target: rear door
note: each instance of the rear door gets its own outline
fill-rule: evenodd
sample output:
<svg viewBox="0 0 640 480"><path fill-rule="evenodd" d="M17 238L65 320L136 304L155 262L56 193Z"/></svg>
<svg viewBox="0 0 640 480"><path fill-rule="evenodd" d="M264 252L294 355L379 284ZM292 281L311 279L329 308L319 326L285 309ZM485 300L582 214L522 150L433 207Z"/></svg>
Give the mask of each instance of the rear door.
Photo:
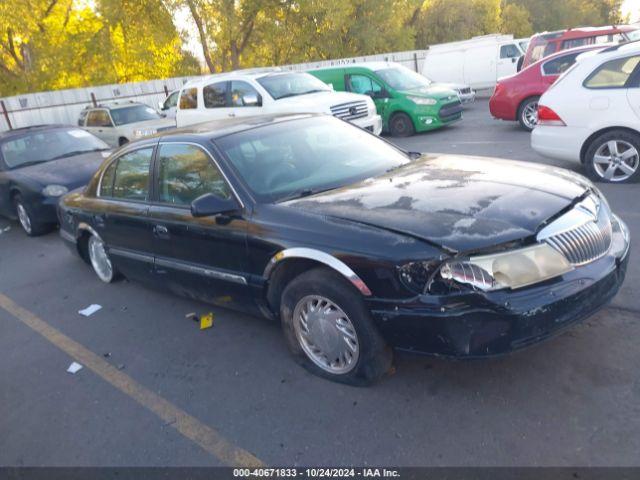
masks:
<svg viewBox="0 0 640 480"><path fill-rule="evenodd" d="M178 293L196 297L213 303L249 310L254 303L248 289L246 234L247 226L244 209L240 209L232 214L198 218L191 216L190 205L193 200L206 193L212 193L224 198L235 196L233 190L210 153L200 145L185 143L160 143L156 160L154 201L149 212L154 234L153 245L157 275L160 281Z"/></svg>
<svg viewBox="0 0 640 480"><path fill-rule="evenodd" d="M116 158L105 170L100 182L98 193L100 200L96 205L91 220L92 226L104 240L114 263L119 270L129 277L143 279L151 278L153 267L153 256L151 251L152 231L148 218L151 162L154 151L154 146L148 146L133 150L130 150Z"/></svg>

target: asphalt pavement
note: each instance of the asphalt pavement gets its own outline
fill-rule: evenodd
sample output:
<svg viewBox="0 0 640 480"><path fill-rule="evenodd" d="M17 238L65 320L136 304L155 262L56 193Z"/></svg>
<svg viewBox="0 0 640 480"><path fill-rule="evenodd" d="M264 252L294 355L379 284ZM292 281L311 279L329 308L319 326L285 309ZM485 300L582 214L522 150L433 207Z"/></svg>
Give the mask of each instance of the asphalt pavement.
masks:
<svg viewBox="0 0 640 480"><path fill-rule="evenodd" d="M371 388L356 388L332 383L310 375L291 360L277 324L146 288L127 280L110 285L101 284L88 266L68 252L55 233L33 239L26 238L14 222L0 221L0 466L201 466L260 462L267 465L512 466L640 466L640 347L640 300L636 286L640 278L638 241L633 242L627 281L611 305L565 334L516 354L491 360L455 362L405 354L396 355L396 372ZM444 130L393 141L410 150L488 156L559 165L580 172L579 166L546 160L530 150L528 134L512 124L491 119L485 99L467 108L464 120ZM629 224L633 240L640 238L640 215L636 202L639 185L601 185L613 209ZM185 314L214 312L214 328L200 330ZM95 302L103 308L87 318L77 312ZM74 375L65 371L75 359L85 367Z"/></svg>

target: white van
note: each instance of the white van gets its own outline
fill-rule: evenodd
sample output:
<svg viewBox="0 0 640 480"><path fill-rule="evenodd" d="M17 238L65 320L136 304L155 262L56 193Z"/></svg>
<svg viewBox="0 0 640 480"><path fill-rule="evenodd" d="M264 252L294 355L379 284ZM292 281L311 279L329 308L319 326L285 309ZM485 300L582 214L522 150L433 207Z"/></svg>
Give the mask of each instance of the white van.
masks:
<svg viewBox="0 0 640 480"><path fill-rule="evenodd" d="M512 35L488 35L473 38L469 40L430 46L426 53L426 57L423 64L422 74L435 81L467 84L476 89L484 89L493 88L499 78L516 74L518 60L524 53Z"/></svg>
<svg viewBox="0 0 640 480"><path fill-rule="evenodd" d="M381 117L377 113L373 100L368 96L345 92L337 92L316 78L306 73L285 71L278 69L255 69L208 76L186 83L181 90L176 115L177 126L182 127L211 120L233 117L283 113L326 113L348 121L379 136L382 129Z"/></svg>

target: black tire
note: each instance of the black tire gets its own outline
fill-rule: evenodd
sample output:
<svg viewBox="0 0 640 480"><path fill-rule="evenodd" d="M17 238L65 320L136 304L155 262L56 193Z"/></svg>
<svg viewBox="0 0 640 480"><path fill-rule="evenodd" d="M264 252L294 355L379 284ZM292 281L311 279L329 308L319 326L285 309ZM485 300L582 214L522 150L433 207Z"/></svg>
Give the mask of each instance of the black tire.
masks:
<svg viewBox="0 0 640 480"><path fill-rule="evenodd" d="M129 141L128 139L124 137L120 137L118 140L119 146L122 146L128 143Z"/></svg>
<svg viewBox="0 0 640 480"><path fill-rule="evenodd" d="M522 66L523 66L525 56L523 55L522 55L518 58L517 63L517 72L519 72L522 70Z"/></svg>
<svg viewBox="0 0 640 480"><path fill-rule="evenodd" d="M20 225L23 231L29 236L33 237L45 234L53 230L55 225L48 223L43 223L36 220L32 209L28 203L24 201L22 196L20 194L16 194L13 198L14 209ZM27 217L22 218L23 214Z"/></svg>
<svg viewBox="0 0 640 480"><path fill-rule="evenodd" d="M393 358L392 352L376 328L359 292L339 274L327 268L321 267L303 273L290 282L283 291L281 303L281 322L286 341L297 362L316 375L337 382L357 386L371 385L391 369ZM331 373L317 365L305 352L296 334L293 316L294 311L299 302L309 295L319 295L327 298L341 309L348 317L356 332L359 352L357 360L350 371L339 374Z"/></svg>
<svg viewBox="0 0 640 480"><path fill-rule="evenodd" d="M607 132L593 139L586 150L583 160L585 170L589 178L595 181L609 183L635 183L640 181L640 159L638 154L640 154L640 135L623 129L616 129ZM606 170L604 165L596 166L595 156L600 149L604 148L606 152L610 153L608 146L604 147L611 141L622 142L635 148L636 154L632 159L625 160L625 164L628 165L630 160L632 169L635 165L635 172L627 178L622 178L626 172L622 171L618 166L613 173L618 179L613 178L609 179L605 178L600 172L604 173ZM627 146L619 144L619 147ZM625 149L621 154L629 150Z"/></svg>
<svg viewBox="0 0 640 480"><path fill-rule="evenodd" d="M517 112L517 118L518 122L523 129L527 131L532 131L537 123L537 115L536 118L536 122L532 125L525 117L525 113L529 106L535 106L537 110L537 105L540 97L538 96L526 98L519 106Z"/></svg>
<svg viewBox="0 0 640 480"><path fill-rule="evenodd" d="M415 134L415 129L413 123L411 119L406 113L399 112L392 115L389 121L389 131L392 136L397 137L406 137L411 136Z"/></svg>

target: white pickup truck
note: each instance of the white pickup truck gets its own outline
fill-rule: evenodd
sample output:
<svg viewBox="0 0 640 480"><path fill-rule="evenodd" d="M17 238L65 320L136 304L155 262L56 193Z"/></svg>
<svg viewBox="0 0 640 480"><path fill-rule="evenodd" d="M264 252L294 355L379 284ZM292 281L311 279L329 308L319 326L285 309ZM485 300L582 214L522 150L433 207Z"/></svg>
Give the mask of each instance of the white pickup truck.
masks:
<svg viewBox="0 0 640 480"><path fill-rule="evenodd" d="M382 122L370 97L346 92L337 92L316 78L306 73L285 71L277 69L245 70L208 76L186 83L181 90L176 113L176 121L178 128L211 120L233 117L286 113L326 113L348 121L377 135L381 132Z"/></svg>

